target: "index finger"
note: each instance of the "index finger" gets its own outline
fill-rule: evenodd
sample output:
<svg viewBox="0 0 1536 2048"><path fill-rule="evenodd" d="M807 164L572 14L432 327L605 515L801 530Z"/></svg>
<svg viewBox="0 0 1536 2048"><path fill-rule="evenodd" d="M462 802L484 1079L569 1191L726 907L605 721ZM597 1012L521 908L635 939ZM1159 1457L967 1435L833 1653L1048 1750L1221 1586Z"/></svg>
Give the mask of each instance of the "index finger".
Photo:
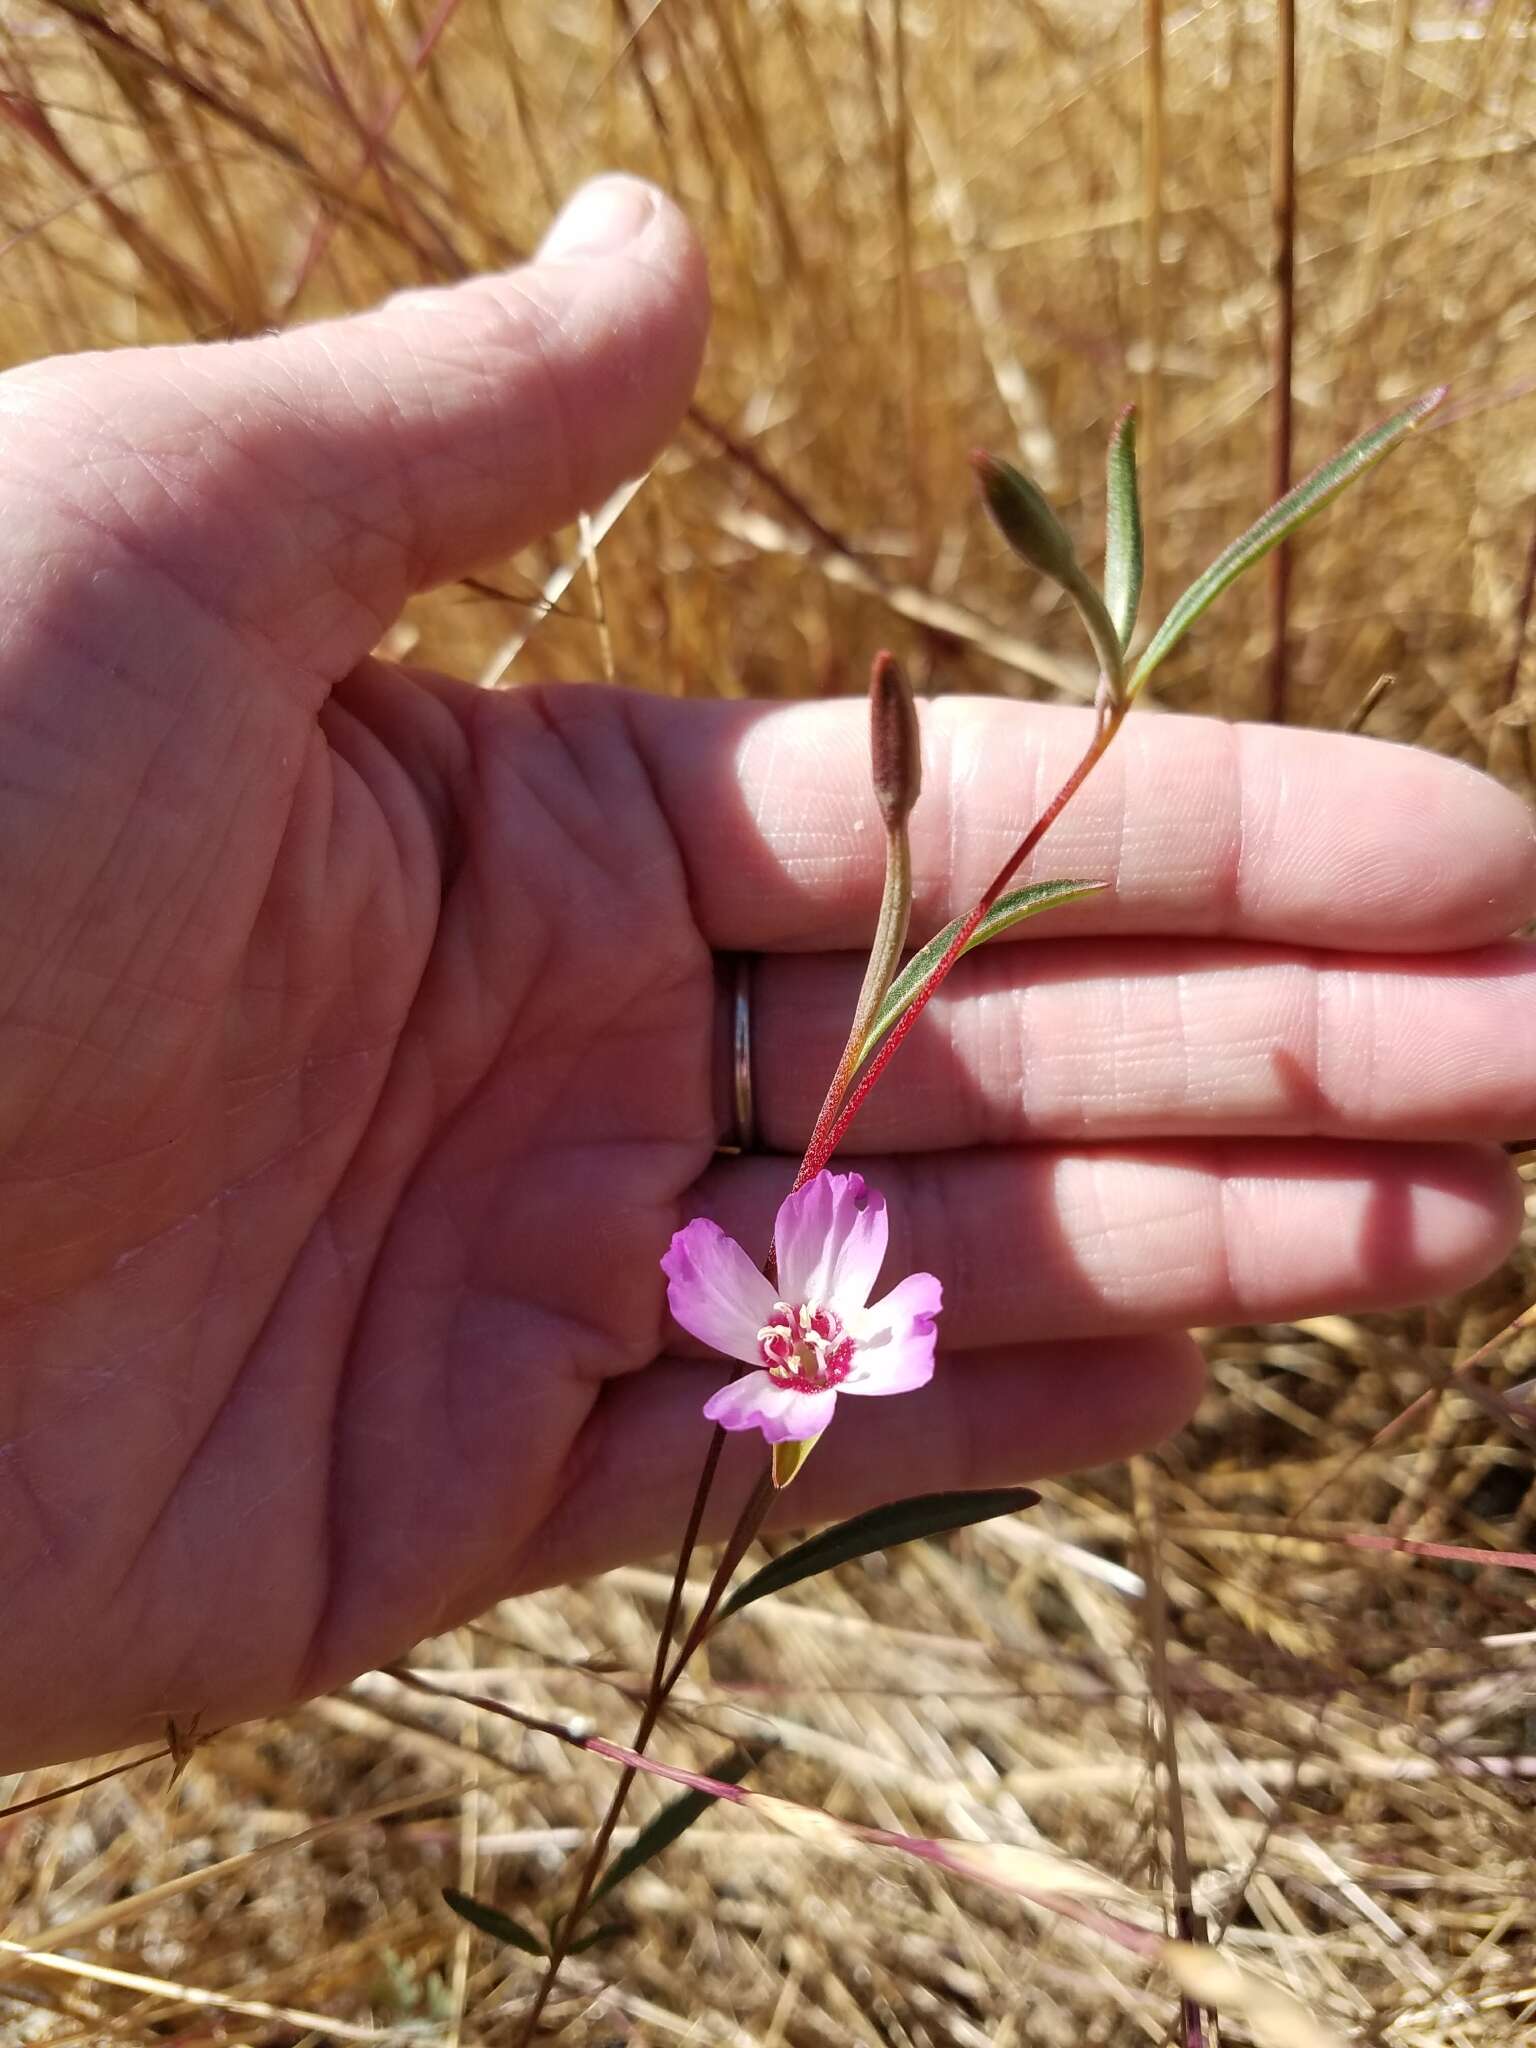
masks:
<svg viewBox="0 0 1536 2048"><path fill-rule="evenodd" d="M1085 878L1108 884L1094 899L1050 913L1050 936L1125 932L1206 935L1374 951L1448 950L1487 943L1514 931L1536 908L1536 832L1530 812L1511 792L1465 765L1421 750L1366 738L1137 712L1034 856L1023 879ZM883 837L869 783L867 710L859 699L779 706L632 698L632 728L680 848L701 929L718 949L812 951L860 946L870 935L881 888ZM1076 762L1092 733L1089 711L956 696L921 705L924 789L912 818L915 937L925 936L970 905Z"/></svg>

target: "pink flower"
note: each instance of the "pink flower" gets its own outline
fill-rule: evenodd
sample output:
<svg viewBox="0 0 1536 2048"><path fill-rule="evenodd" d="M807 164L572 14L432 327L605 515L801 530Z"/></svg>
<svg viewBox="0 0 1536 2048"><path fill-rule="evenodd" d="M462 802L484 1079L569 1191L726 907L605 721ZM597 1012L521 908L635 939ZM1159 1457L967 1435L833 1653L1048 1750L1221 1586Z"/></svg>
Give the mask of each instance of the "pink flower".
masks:
<svg viewBox="0 0 1536 2048"><path fill-rule="evenodd" d="M886 1254L888 1231L885 1201L857 1175L822 1172L780 1206L775 1227L779 1279L776 1290L742 1247L712 1222L697 1218L676 1234L662 1263L672 1315L681 1327L725 1355L757 1368L720 1388L705 1405L704 1414L728 1430L760 1429L768 1443L811 1440L831 1422L839 1394L887 1395L919 1388L933 1376L936 1317L942 1306L941 1282L929 1273L913 1273L873 1306L866 1305Z"/></svg>

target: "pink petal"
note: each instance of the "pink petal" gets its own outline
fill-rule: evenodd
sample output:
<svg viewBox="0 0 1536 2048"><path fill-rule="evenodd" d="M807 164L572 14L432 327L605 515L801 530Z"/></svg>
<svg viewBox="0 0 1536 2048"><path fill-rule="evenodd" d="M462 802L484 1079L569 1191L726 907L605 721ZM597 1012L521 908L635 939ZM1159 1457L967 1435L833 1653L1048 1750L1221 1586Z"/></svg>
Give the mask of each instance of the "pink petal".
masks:
<svg viewBox="0 0 1536 2048"><path fill-rule="evenodd" d="M927 1383L933 1374L936 1337L935 1320L942 1307L942 1284L930 1273L919 1273L909 1276L867 1312L864 1329L858 1338L854 1367L839 1390L848 1394L885 1395L913 1390Z"/></svg>
<svg viewBox="0 0 1536 2048"><path fill-rule="evenodd" d="M730 1357L752 1364L759 1360L758 1333L768 1322L777 1297L771 1284L741 1247L709 1219L696 1218L675 1234L661 1265L668 1282L668 1303L675 1321L693 1336Z"/></svg>
<svg viewBox="0 0 1536 2048"><path fill-rule="evenodd" d="M814 1301L835 1306L844 1318L863 1308L878 1277L889 1239L885 1200L857 1174L836 1175L823 1171L780 1206L775 1228L782 1299L792 1302Z"/></svg>
<svg viewBox="0 0 1536 2048"><path fill-rule="evenodd" d="M767 1442L802 1441L820 1435L832 1421L836 1403L836 1391L806 1393L775 1385L765 1370L746 1374L718 1390L703 1407L705 1416L731 1432L759 1428Z"/></svg>

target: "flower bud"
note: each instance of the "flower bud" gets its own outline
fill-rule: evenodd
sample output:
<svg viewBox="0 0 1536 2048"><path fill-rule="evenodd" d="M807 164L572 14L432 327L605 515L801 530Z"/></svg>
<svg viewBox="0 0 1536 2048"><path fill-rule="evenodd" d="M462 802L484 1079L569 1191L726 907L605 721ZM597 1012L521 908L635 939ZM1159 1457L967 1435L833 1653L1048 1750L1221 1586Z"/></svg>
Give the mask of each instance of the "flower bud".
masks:
<svg viewBox="0 0 1536 2048"><path fill-rule="evenodd" d="M989 513L1010 547L1031 565L1061 585L1081 578L1071 537L1036 484L1006 461L979 450L971 458Z"/></svg>
<svg viewBox="0 0 1536 2048"><path fill-rule="evenodd" d="M921 786L921 748L915 701L903 670L891 654L882 650L875 658L870 679L871 746L873 787L885 824L893 829L905 822L916 802Z"/></svg>

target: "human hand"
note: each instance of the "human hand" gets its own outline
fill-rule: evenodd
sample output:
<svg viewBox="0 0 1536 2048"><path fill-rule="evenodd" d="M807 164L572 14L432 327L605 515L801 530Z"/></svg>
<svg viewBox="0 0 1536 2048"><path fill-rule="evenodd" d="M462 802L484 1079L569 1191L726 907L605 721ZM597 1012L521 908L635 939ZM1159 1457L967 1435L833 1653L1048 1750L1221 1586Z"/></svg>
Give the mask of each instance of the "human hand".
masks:
<svg viewBox="0 0 1536 2048"><path fill-rule="evenodd" d="M845 1031L880 885L861 705L683 704L598 688L484 693L371 657L404 599L550 530L649 460L688 398L707 320L702 264L678 215L643 187L612 180L588 195L532 268L276 339L45 362L0 378L0 773L0 1271L0 1581L8 1640L0 1690L1 1768L143 1740L172 1715L216 1726L314 1693L505 1595L660 1550L677 1537L709 1430L699 1411L723 1369L667 1327L659 1258L680 1221L702 1211L764 1248L793 1157L715 1158L726 1094L715 955L751 952L764 1144L797 1156ZM806 1520L914 1490L998 1482L1121 1456L1178 1426L1199 1394L1200 1361L1182 1326L1402 1303L1464 1285L1502 1257L1517 1226L1516 1185L1495 1143L1536 1115L1529 951L1500 941L1533 909L1536 849L1521 805L1464 767L1367 741L1150 717L1135 722L1052 837L1041 873L1109 877L1106 894L966 963L922 1020L855 1131L856 1162L891 1203L891 1272L930 1268L946 1285L939 1373L924 1392L843 1415L781 1508ZM1085 714L955 699L925 708L926 790L913 822L920 932L962 907L1081 747ZM759 1445L732 1444L717 1502L729 1519Z"/></svg>

